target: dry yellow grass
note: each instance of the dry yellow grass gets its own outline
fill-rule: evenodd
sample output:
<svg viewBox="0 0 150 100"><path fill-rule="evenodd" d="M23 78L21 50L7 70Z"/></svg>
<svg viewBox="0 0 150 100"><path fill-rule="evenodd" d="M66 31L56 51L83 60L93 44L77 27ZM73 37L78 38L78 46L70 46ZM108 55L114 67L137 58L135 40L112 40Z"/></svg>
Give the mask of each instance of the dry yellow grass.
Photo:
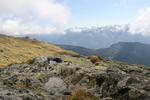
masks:
<svg viewBox="0 0 150 100"><path fill-rule="evenodd" d="M94 63L104 60L99 56L89 56L88 59L90 59L92 63Z"/></svg>
<svg viewBox="0 0 150 100"><path fill-rule="evenodd" d="M70 96L65 100L98 100L96 96L92 94L87 92L85 89L81 88L77 88L73 90L71 96Z"/></svg>
<svg viewBox="0 0 150 100"><path fill-rule="evenodd" d="M65 54L66 55L76 56L79 55L73 52L64 50L60 48L49 43L46 43L41 41L25 38L21 38L9 36L4 35L0 34L0 67L6 66L10 64L18 63L22 63L30 60L36 57L42 56L55 55L61 55Z"/></svg>

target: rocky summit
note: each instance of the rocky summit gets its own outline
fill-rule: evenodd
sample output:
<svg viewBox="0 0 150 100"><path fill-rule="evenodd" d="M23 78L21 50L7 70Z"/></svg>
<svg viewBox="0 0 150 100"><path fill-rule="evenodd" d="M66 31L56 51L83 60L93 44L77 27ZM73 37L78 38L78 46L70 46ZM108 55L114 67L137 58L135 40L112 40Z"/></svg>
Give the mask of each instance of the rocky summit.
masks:
<svg viewBox="0 0 150 100"><path fill-rule="evenodd" d="M14 64L4 68L0 68L0 100L150 100L150 67L142 65L131 65L124 63L114 61L100 58L101 57L82 57L60 56L43 56L34 59L27 63L21 64Z"/></svg>

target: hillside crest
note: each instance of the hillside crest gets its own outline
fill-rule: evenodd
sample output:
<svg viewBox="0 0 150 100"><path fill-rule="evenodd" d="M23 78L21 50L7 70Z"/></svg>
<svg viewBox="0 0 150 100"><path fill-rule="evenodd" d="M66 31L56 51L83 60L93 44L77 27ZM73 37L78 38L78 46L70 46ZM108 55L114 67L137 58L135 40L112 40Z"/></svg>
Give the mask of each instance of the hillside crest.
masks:
<svg viewBox="0 0 150 100"><path fill-rule="evenodd" d="M36 57L42 56L55 55L76 55L78 54L71 51L64 50L60 48L49 43L44 43L46 42L39 41L35 39L31 39L28 37L14 37L1 34L0 35L0 59L1 57L0 62L0 66L5 66L11 64L17 63L21 63L26 62Z"/></svg>

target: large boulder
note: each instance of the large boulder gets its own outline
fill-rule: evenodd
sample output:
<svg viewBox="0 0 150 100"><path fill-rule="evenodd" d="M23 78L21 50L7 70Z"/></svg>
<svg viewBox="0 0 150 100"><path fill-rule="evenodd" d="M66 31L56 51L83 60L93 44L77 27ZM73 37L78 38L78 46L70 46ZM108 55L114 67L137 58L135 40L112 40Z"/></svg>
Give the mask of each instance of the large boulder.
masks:
<svg viewBox="0 0 150 100"><path fill-rule="evenodd" d="M43 56L33 59L33 63L36 64L45 64L56 65L57 63L61 63L62 62L61 58L52 56Z"/></svg>
<svg viewBox="0 0 150 100"><path fill-rule="evenodd" d="M50 94L54 94L63 93L67 88L67 87L63 80L59 78L53 77L54 78L49 78L48 82L45 84L45 88Z"/></svg>

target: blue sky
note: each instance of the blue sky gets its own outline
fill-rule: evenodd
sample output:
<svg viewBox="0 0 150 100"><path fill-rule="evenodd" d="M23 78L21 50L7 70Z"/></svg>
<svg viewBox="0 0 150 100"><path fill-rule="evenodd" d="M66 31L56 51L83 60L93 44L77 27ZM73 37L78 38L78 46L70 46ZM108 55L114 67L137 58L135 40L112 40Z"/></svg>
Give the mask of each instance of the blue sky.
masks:
<svg viewBox="0 0 150 100"><path fill-rule="evenodd" d="M99 25L116 24L128 24L132 21L138 16L139 12L140 9L144 9L150 6L150 0L68 0L67 3L70 10L71 16L70 14L70 19L68 25L73 26L95 26Z"/></svg>
<svg viewBox="0 0 150 100"><path fill-rule="evenodd" d="M111 25L123 25L130 24L130 29L131 33L141 33L144 35L150 35L150 0L0 0L0 33L13 35L32 34L62 34L66 28L73 27L85 27Z"/></svg>

